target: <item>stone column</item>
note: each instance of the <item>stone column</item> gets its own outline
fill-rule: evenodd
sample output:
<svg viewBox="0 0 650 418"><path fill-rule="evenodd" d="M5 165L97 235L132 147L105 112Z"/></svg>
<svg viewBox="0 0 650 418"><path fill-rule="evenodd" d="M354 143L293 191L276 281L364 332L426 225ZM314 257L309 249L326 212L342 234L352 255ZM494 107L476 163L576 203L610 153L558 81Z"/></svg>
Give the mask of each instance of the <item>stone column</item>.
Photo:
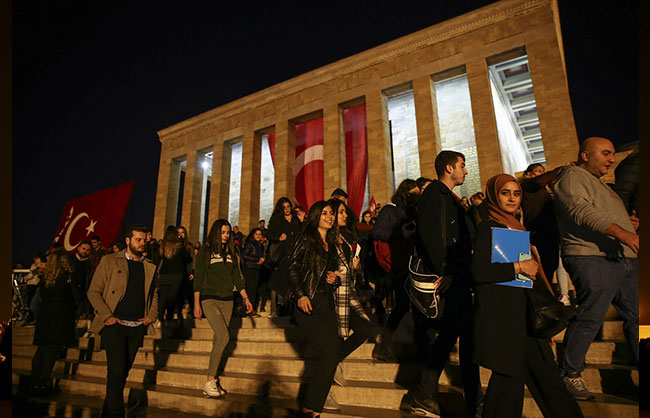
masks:
<svg viewBox="0 0 650 418"><path fill-rule="evenodd" d="M213 163L212 168L209 215L208 226L208 231L214 221L220 218L228 218L229 187L230 181L231 149L230 145L220 138L213 144Z"/></svg>
<svg viewBox="0 0 650 418"><path fill-rule="evenodd" d="M367 129L369 172L369 179L370 195L374 197L376 202L383 204L387 203L392 195L393 191L393 177L391 159L391 154L387 106L385 97L380 90L365 95L366 107Z"/></svg>
<svg viewBox="0 0 650 418"><path fill-rule="evenodd" d="M576 159L579 147L579 143L573 116L565 70L556 38L538 40L526 45L533 88L546 160L547 167L551 169Z"/></svg>
<svg viewBox="0 0 650 418"><path fill-rule="evenodd" d="M257 226L257 222L260 208L260 180L261 158L261 137L251 130L246 132L243 136L242 141L242 159L241 182L240 200L239 227L244 234L248 234L251 229Z"/></svg>
<svg viewBox="0 0 650 418"><path fill-rule="evenodd" d="M343 113L338 105L329 105L323 109L323 144L324 166L324 196L328 197L333 190L340 187L346 190L346 161Z"/></svg>
<svg viewBox="0 0 650 418"><path fill-rule="evenodd" d="M437 118L435 102L435 95L433 91L432 81L430 75L426 75L415 79L412 81L416 118L418 141L418 146L421 176L433 179L437 177L435 171L434 163L436 156L441 149L439 136L436 128L437 122Z"/></svg>
<svg viewBox="0 0 650 418"><path fill-rule="evenodd" d="M165 152L161 152L161 156L159 168L157 189L154 216L154 221L152 231L154 237L162 237L166 226L176 222L176 214L178 199L180 175L180 162L176 159L170 159Z"/></svg>
<svg viewBox="0 0 650 418"><path fill-rule="evenodd" d="M471 101L473 120L480 173L481 189L484 190L487 180L494 175L502 173L503 169L496 122L493 105L487 64L484 58L479 58L466 63L466 68Z"/></svg>
<svg viewBox="0 0 650 418"><path fill-rule="evenodd" d="M204 157L202 152L194 151L188 154L185 176L185 181L183 203L183 208L181 218L182 225L186 227L188 231L190 242L196 242L199 237L200 222L203 193L204 170L202 166Z"/></svg>
<svg viewBox="0 0 650 418"><path fill-rule="evenodd" d="M295 126L287 120L282 120L275 125L276 140L275 138L275 163L274 194L276 202L281 197L288 197L292 202L295 201L295 175L294 171L295 163Z"/></svg>

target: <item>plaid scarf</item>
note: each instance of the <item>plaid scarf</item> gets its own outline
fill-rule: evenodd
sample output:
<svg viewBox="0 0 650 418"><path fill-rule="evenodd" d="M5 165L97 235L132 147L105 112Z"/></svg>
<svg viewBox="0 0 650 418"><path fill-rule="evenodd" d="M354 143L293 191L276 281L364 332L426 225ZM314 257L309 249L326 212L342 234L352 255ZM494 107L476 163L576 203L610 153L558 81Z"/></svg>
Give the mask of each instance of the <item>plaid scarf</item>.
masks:
<svg viewBox="0 0 650 418"><path fill-rule="evenodd" d="M350 332L349 321L350 307L362 318L370 323L370 319L359 302L356 293L354 280L352 272L352 261L347 259L341 245L336 245L337 250L339 270L343 272L343 278L341 278L341 283L335 290L335 310L337 318L338 328L338 333L341 338L347 338ZM347 245L352 248L348 242L343 238L343 245Z"/></svg>

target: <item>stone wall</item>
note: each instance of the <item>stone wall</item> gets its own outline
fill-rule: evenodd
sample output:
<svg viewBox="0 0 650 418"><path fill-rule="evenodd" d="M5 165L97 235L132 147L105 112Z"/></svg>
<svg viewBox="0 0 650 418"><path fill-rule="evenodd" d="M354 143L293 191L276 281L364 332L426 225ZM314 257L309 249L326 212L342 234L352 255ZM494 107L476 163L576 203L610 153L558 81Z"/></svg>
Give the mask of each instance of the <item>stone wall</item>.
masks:
<svg viewBox="0 0 650 418"><path fill-rule="evenodd" d="M325 177L325 191L344 183L345 155L340 146L342 136L340 112L347 103L357 102L366 104L370 193L380 203L387 202L393 191L389 124L386 91L410 83L413 94L418 145L408 153L408 160L419 160L421 176L434 177L433 160L441 145L441 128L438 124L436 97L433 90L434 76L452 69L462 68L469 90L475 145L462 151L479 163L478 179L469 178L466 188L474 190L491 176L503 171L488 75L488 60L510 51L523 51L528 56L547 164L553 166L563 163L567 155L576 155L578 144L569 97L557 16L556 0L504 0L307 73L219 107L162 130L158 133L162 143L161 158L154 221L154 236L160 236L166 224L170 224L178 201L173 163L183 156L187 157L187 173L182 216L186 225L199 225L200 211L193 208L202 201L187 184L193 181L197 150L213 147L214 153L212 173L209 222L229 215L230 161L224 145L233 138L242 137L241 189L238 215L240 228L246 233L258 222L260 210L261 135L274 131L276 140L275 153L274 196L286 195L294 199L294 125L317 113L324 117ZM190 240L196 240L199 232L190 228Z"/></svg>

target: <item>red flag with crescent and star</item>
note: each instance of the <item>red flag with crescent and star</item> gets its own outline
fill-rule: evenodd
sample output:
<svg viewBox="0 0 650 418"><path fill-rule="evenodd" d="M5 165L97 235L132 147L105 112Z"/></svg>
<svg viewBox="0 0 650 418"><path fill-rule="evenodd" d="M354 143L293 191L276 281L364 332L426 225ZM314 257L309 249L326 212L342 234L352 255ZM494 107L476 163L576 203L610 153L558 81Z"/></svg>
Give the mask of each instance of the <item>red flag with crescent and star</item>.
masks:
<svg viewBox="0 0 650 418"><path fill-rule="evenodd" d="M295 194L297 202L307 211L310 206L315 202L323 199L324 191L324 172L323 149L323 117L295 126L295 154L296 156L294 169L295 171Z"/></svg>
<svg viewBox="0 0 650 418"><path fill-rule="evenodd" d="M108 244L117 242L135 181L131 181L67 202L53 242L61 243L67 252L73 252L82 240L89 240L96 235L100 236L102 243Z"/></svg>

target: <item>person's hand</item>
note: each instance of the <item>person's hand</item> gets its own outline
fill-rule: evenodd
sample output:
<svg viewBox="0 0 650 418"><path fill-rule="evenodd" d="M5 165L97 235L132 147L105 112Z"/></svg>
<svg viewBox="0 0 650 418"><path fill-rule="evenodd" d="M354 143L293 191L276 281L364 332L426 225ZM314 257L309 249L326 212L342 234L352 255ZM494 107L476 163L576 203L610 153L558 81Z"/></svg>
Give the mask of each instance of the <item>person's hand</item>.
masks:
<svg viewBox="0 0 650 418"><path fill-rule="evenodd" d="M265 259L264 258L260 258L258 262L256 263L259 264L261 264L259 265L263 264Z"/></svg>
<svg viewBox="0 0 650 418"><path fill-rule="evenodd" d="M619 234L618 238L620 242L630 247L635 254L638 254L639 248L639 235L625 230L622 230Z"/></svg>
<svg viewBox="0 0 650 418"><path fill-rule="evenodd" d="M639 218L635 215L637 214L636 210L633 210L631 216L630 214L630 219L634 228L634 229L636 232L639 228Z"/></svg>
<svg viewBox="0 0 650 418"><path fill-rule="evenodd" d="M300 309L305 313L309 315L312 313L312 308L311 301L308 296L304 296L299 299L298 298L297 304Z"/></svg>
<svg viewBox="0 0 650 418"><path fill-rule="evenodd" d="M519 261L519 272L532 279L535 280L539 267L536 261L529 259L531 260Z"/></svg>
<svg viewBox="0 0 650 418"><path fill-rule="evenodd" d="M107 326L113 325L118 322L118 318L111 316L104 321L104 325Z"/></svg>
<svg viewBox="0 0 650 418"><path fill-rule="evenodd" d="M359 268L360 264L360 260L359 256L354 256L352 260L352 266L354 270L357 270Z"/></svg>
<svg viewBox="0 0 650 418"><path fill-rule="evenodd" d="M141 318L137 320L142 323L144 326L148 326L153 322L150 318L146 317L145 318Z"/></svg>
<svg viewBox="0 0 650 418"><path fill-rule="evenodd" d="M444 293L450 286L453 280L453 276L449 275L448 275L440 277L435 283L433 284L437 286L437 288L440 293Z"/></svg>
<svg viewBox="0 0 650 418"><path fill-rule="evenodd" d="M202 317L202 309L200 304L199 303L195 303L193 314L194 314L195 319L201 319Z"/></svg>
<svg viewBox="0 0 650 418"><path fill-rule="evenodd" d="M279 241L285 241L287 239L287 235L284 233L282 233L279 238Z"/></svg>
<svg viewBox="0 0 650 418"><path fill-rule="evenodd" d="M327 271L326 282L329 284L333 284L336 282L336 278L337 278L336 272L332 271Z"/></svg>
<svg viewBox="0 0 650 418"><path fill-rule="evenodd" d="M254 310L249 298L247 297L248 298L244 298L244 301L246 309L246 313L249 314L253 312L253 310Z"/></svg>

